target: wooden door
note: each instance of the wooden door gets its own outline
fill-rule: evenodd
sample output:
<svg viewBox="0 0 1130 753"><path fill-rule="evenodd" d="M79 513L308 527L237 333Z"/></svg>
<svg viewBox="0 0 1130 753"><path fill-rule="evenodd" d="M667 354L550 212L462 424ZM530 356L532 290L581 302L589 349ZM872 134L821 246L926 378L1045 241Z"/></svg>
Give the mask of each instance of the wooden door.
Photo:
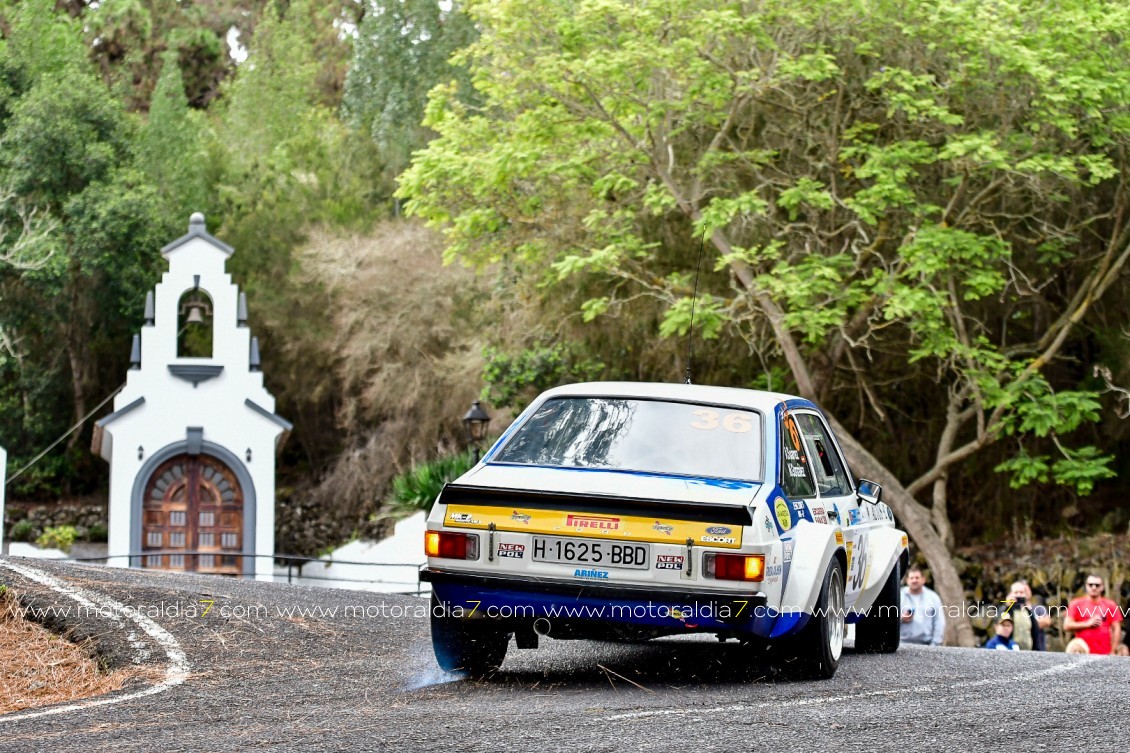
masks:
<svg viewBox="0 0 1130 753"><path fill-rule="evenodd" d="M229 574L239 574L243 571L242 541L243 494L233 471L213 457L181 455L167 461L157 468L148 481L144 497L141 544L143 552L155 552L142 556L142 566L147 568Z"/></svg>

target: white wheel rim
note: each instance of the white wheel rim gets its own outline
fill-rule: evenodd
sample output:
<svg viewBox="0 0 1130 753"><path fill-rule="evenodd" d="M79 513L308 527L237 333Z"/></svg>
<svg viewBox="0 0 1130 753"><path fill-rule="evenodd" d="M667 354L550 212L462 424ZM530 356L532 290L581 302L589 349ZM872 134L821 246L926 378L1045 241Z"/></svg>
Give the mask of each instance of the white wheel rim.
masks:
<svg viewBox="0 0 1130 753"><path fill-rule="evenodd" d="M838 568L833 571L829 584L828 607L830 612L827 616L829 649L833 659L838 661L842 653L845 632L844 595L844 587L842 574Z"/></svg>

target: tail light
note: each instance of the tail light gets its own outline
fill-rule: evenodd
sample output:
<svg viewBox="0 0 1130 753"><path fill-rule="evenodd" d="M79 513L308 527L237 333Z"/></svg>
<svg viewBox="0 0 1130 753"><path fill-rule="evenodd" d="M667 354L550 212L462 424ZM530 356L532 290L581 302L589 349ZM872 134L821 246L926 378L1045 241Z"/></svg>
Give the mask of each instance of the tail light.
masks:
<svg viewBox="0 0 1130 753"><path fill-rule="evenodd" d="M479 539L478 535L472 534L436 531L425 531L425 554L429 557L470 560L478 559Z"/></svg>
<svg viewBox="0 0 1130 753"><path fill-rule="evenodd" d="M706 577L725 580L752 581L762 581L764 576L764 555L743 555L712 553L707 553L704 557L704 570Z"/></svg>

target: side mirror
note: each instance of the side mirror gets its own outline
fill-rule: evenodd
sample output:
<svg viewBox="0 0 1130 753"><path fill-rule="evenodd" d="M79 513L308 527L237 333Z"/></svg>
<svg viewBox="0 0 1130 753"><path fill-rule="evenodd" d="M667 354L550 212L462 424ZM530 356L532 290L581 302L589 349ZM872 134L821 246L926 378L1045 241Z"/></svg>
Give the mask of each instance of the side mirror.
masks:
<svg viewBox="0 0 1130 753"><path fill-rule="evenodd" d="M859 479L857 487L857 495L861 501L867 502L871 504L878 504L882 498L882 487L877 483L862 479Z"/></svg>

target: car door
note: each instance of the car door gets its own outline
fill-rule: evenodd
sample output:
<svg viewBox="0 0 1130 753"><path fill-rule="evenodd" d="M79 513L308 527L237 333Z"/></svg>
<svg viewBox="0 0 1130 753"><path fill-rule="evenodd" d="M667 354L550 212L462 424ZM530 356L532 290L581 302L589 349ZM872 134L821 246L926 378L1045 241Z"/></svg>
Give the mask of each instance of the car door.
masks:
<svg viewBox="0 0 1130 753"><path fill-rule="evenodd" d="M871 521L862 519L859 500L846 465L823 417L817 411L793 411L797 427L808 455L815 488L815 498L808 502L816 523L825 515L829 524L838 524L843 529L847 563L845 590L845 600L848 607L854 604L862 588L869 565L867 535Z"/></svg>

